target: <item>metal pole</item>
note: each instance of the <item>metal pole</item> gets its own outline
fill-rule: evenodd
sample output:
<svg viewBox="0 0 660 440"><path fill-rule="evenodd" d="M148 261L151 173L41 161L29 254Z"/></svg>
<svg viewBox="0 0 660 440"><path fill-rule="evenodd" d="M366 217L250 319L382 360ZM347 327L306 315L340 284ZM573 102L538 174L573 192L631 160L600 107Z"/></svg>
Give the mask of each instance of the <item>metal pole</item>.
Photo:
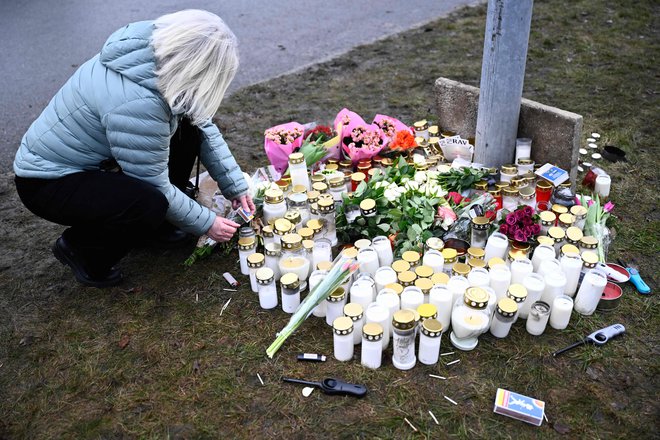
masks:
<svg viewBox="0 0 660 440"><path fill-rule="evenodd" d="M485 33L478 113L476 131L475 161L488 166L499 166L513 161L524 78L530 28L533 4L533 0L489 0Z"/></svg>

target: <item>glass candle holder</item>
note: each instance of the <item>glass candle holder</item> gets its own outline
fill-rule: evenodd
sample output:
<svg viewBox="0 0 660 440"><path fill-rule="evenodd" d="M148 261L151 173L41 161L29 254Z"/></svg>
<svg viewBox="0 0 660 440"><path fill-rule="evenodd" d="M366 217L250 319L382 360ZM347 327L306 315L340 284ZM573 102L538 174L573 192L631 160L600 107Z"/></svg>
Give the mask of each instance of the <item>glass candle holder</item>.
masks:
<svg viewBox="0 0 660 440"><path fill-rule="evenodd" d="M540 202L544 202L549 203L553 192L553 185L549 182L545 180L541 179L536 184L536 198L537 204Z"/></svg>
<svg viewBox="0 0 660 440"><path fill-rule="evenodd" d="M488 232L490 225L490 220L486 217L482 216L478 216L471 219L471 246L475 248L485 248L488 237Z"/></svg>
<svg viewBox="0 0 660 440"><path fill-rule="evenodd" d="M530 158L531 156L532 139L528 138L516 138L515 161L517 161L522 158Z"/></svg>
<svg viewBox="0 0 660 440"><path fill-rule="evenodd" d="M548 322L550 313L550 307L546 302L538 301L531 305L526 324L526 329L528 333L536 336L540 335L544 332Z"/></svg>

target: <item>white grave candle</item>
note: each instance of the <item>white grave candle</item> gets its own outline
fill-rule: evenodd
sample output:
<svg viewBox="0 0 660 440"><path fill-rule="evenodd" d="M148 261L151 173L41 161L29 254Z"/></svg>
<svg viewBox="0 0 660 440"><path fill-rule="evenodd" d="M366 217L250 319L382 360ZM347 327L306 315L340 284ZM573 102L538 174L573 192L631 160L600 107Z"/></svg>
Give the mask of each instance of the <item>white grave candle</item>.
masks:
<svg viewBox="0 0 660 440"><path fill-rule="evenodd" d="M417 310L418 306L424 303L424 295L421 289L415 286L407 286L401 294L401 309L406 309Z"/></svg>
<svg viewBox="0 0 660 440"><path fill-rule="evenodd" d="M532 259L532 263L534 272L538 272L541 264L543 261L555 259L556 255L554 247L546 244L543 244L536 247L533 253Z"/></svg>
<svg viewBox="0 0 660 440"><path fill-rule="evenodd" d="M357 258L357 262L359 263L359 269L360 273L368 273L373 276L374 276L380 265L377 252L371 247L366 247L359 250Z"/></svg>
<svg viewBox="0 0 660 440"><path fill-rule="evenodd" d="M386 349L389 343L391 333L390 331L391 325L389 321L391 321L389 311L386 307L372 302L368 307L365 313L366 320L365 323L378 323L383 329L382 348Z"/></svg>
<svg viewBox="0 0 660 440"><path fill-rule="evenodd" d="M539 268L536 272L543 276L554 273L561 272L563 273L559 261L556 259L549 259L551 260L546 260L542 262Z"/></svg>
<svg viewBox="0 0 660 440"><path fill-rule="evenodd" d="M377 251L380 266L390 266L393 261L393 256L392 245L388 237L384 236L376 236L372 241L372 247Z"/></svg>
<svg viewBox="0 0 660 440"><path fill-rule="evenodd" d="M376 303L385 307L388 309L390 317L389 318L390 333L391 335L393 330L392 325L392 319L391 319L396 311L400 310L400 299L394 290L390 289L382 289L378 294L376 298Z"/></svg>
<svg viewBox="0 0 660 440"><path fill-rule="evenodd" d="M511 278L512 278L510 270L505 264L500 264L492 267L490 271L490 279L489 283L490 287L494 290L498 300L505 297L508 288L511 283Z"/></svg>
<svg viewBox="0 0 660 440"><path fill-rule="evenodd" d="M561 259L560 262L562 269L567 281L564 291L564 293L572 298L576 293L583 264L582 258L577 254L564 254Z"/></svg>
<svg viewBox="0 0 660 440"><path fill-rule="evenodd" d="M489 282L490 278L489 272L484 268L473 268L468 274L467 278L469 283L470 287L485 287L489 286Z"/></svg>
<svg viewBox="0 0 660 440"><path fill-rule="evenodd" d="M432 249L425 252L423 258L423 265L431 267L433 269L434 273L438 273L443 272L444 258L440 252L434 249Z"/></svg>
<svg viewBox="0 0 660 440"><path fill-rule="evenodd" d="M556 297L563 295L566 283L566 278L561 271L554 272L548 273L544 276L544 280L546 285L540 300L548 304L548 305L552 305Z"/></svg>
<svg viewBox="0 0 660 440"><path fill-rule="evenodd" d="M455 304L457 300L462 298L467 288L470 287L467 278L460 276L455 275L450 278L447 284L448 289L452 292L453 297L452 304Z"/></svg>
<svg viewBox="0 0 660 440"><path fill-rule="evenodd" d="M595 180L594 189L595 193L605 198L609 196L611 184L611 177L607 175L598 175Z"/></svg>
<svg viewBox="0 0 660 440"><path fill-rule="evenodd" d="M374 299L373 290L367 279L363 281L357 281L351 285L349 293L350 293L350 302L359 304L365 309L372 303Z"/></svg>
<svg viewBox="0 0 660 440"><path fill-rule="evenodd" d="M573 307L573 300L570 296L564 295L560 295L554 299L551 310L549 321L551 327L558 330L562 330L566 328L570 320Z"/></svg>
<svg viewBox="0 0 660 440"><path fill-rule="evenodd" d="M378 269L375 274L374 278L376 285L376 290L379 292L388 284L396 283L398 280L396 271L388 266L383 266Z"/></svg>
<svg viewBox="0 0 660 440"><path fill-rule="evenodd" d="M430 290L429 303L436 306L438 316L437 319L443 326L443 332L446 332L450 325L453 304L452 300L453 296L452 292L444 285L436 285Z"/></svg>
<svg viewBox="0 0 660 440"><path fill-rule="evenodd" d="M511 262L510 271L511 269L511 284L522 284L522 282L527 275L531 274L534 270L532 262L526 258L522 258L520 259L516 259Z"/></svg>
<svg viewBox="0 0 660 440"><path fill-rule="evenodd" d="M526 324L526 329L528 333L538 336L544 332L549 318L550 311L550 307L548 304L541 301L537 301L531 305L529 315Z"/></svg>
<svg viewBox="0 0 660 440"><path fill-rule="evenodd" d="M508 247L508 238L503 234L498 232L494 232L489 238L486 245L484 261L488 261L492 258L496 257L500 258L504 260L505 259Z"/></svg>
<svg viewBox="0 0 660 440"><path fill-rule="evenodd" d="M527 290L527 298L519 307L518 316L523 319L527 320L531 305L539 300L545 289L545 282L543 277L535 272L527 276L523 281L523 285Z"/></svg>
<svg viewBox="0 0 660 440"><path fill-rule="evenodd" d="M607 283L607 278L606 273L598 269L593 269L586 273L575 298L574 309L579 313L583 315L591 315L595 310L601 297Z"/></svg>

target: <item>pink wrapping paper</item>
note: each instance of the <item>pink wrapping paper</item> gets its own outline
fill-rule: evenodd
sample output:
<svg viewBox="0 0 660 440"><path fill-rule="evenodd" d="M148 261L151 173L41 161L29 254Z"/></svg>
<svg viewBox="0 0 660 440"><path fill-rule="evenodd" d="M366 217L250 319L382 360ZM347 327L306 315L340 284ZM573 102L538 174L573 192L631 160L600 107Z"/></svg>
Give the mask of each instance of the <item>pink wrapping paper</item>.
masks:
<svg viewBox="0 0 660 440"><path fill-rule="evenodd" d="M303 138L304 126L296 122L289 122L289 123L278 125L270 128L265 131L264 142L264 148L270 162L279 173L284 173L288 167L288 156L302 146ZM270 132L281 131L293 133L297 129L301 133L289 143L278 143L278 141L268 138L267 133Z"/></svg>
<svg viewBox="0 0 660 440"><path fill-rule="evenodd" d="M403 131L410 131L410 128L408 126L397 119L386 115L377 114L373 119L373 123L379 126L383 134L383 144L386 148L394 138L396 132Z"/></svg>
<svg viewBox="0 0 660 440"><path fill-rule="evenodd" d="M366 124L362 118L357 114L345 108L337 114L334 123L335 129L339 135L339 142L343 151L351 160L355 164L361 160L370 159L381 151L383 147L383 132L377 124ZM366 140L371 140L372 142L361 147L356 146L354 142L348 138L355 134L355 130L361 128L364 132L364 136ZM374 142L377 138L378 142Z"/></svg>

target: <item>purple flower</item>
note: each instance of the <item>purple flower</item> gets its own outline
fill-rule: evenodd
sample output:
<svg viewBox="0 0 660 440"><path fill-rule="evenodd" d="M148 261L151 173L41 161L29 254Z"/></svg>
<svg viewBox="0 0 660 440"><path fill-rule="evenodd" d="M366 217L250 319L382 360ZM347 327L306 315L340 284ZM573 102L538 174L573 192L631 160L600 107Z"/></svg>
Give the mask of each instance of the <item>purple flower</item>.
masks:
<svg viewBox="0 0 660 440"><path fill-rule="evenodd" d="M514 225L510 225L508 229L509 234L514 234L520 229L518 225L516 224L512 224Z"/></svg>
<svg viewBox="0 0 660 440"><path fill-rule="evenodd" d="M513 213L509 213L506 218L506 224L510 225L516 225L514 224L518 221L517 220L514 213L512 212Z"/></svg>
<svg viewBox="0 0 660 440"><path fill-rule="evenodd" d="M509 228L507 224L502 224L500 227L499 232L501 232L503 234L507 235L508 231Z"/></svg>
<svg viewBox="0 0 660 440"><path fill-rule="evenodd" d="M538 235L541 231L541 226L539 224L536 224L532 225L533 234L531 235Z"/></svg>
<svg viewBox="0 0 660 440"><path fill-rule="evenodd" d="M534 214L534 210L529 206L525 206L523 209L523 211L525 215L526 216L532 218L530 217Z"/></svg>
<svg viewBox="0 0 660 440"><path fill-rule="evenodd" d="M533 224L533 220L529 216L525 216L524 218L523 216L522 222L525 227L529 226Z"/></svg>
<svg viewBox="0 0 660 440"><path fill-rule="evenodd" d="M521 230L519 230L515 232L514 236L514 240L521 242L525 242L527 241L527 237L523 231Z"/></svg>
<svg viewBox="0 0 660 440"><path fill-rule="evenodd" d="M606 213L608 213L612 211L614 209L615 205L610 201L608 201L603 207L603 211Z"/></svg>

